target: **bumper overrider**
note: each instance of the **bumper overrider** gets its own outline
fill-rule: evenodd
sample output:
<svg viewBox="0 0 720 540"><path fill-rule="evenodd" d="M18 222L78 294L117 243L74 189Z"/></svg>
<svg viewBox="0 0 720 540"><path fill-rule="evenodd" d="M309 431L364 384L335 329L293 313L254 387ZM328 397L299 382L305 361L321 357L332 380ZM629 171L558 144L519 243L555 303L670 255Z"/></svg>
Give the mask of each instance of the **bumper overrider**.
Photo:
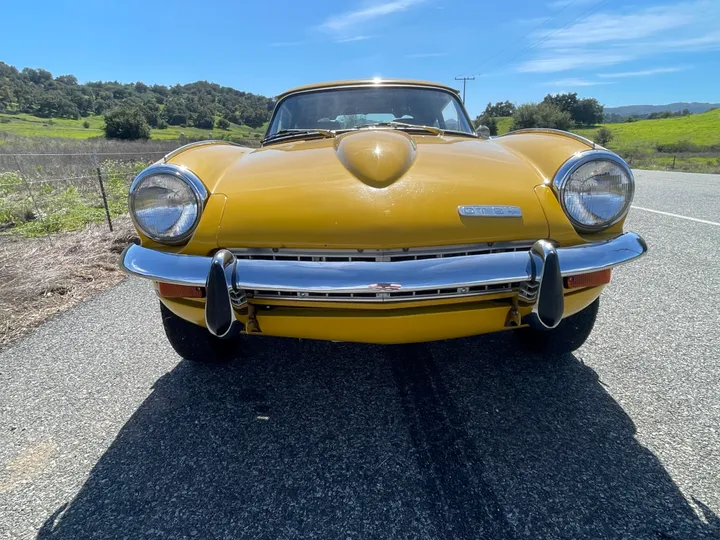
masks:
<svg viewBox="0 0 720 540"><path fill-rule="evenodd" d="M292 291L308 296L327 293L344 293L376 296L378 292L386 290L416 292L434 289L477 287L515 282L535 284L537 290L530 319L525 322L552 329L560 323L564 310L563 278L609 269L633 260L647 252L646 242L637 234L629 232L610 240L557 249L549 240L537 240L529 251L521 251L394 262L335 262L238 259L227 249L221 249L211 257L165 253L135 245L130 246L122 253L121 266L128 273L154 281L194 287L205 287L205 322L209 331L220 338L229 335L237 321L234 310L247 303L246 290Z"/></svg>

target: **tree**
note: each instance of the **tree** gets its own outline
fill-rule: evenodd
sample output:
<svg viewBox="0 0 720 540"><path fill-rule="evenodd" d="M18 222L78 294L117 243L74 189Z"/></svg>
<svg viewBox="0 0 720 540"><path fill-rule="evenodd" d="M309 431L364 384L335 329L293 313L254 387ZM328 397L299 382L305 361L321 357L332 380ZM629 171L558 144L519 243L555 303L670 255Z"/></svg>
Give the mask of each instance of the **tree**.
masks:
<svg viewBox="0 0 720 540"><path fill-rule="evenodd" d="M162 121L175 125L203 125L210 129L213 118L221 117L228 121L258 127L268 121L274 102L266 97L203 81L168 88L162 85L150 85L140 82L126 84L115 81L97 81L80 84L74 75L61 75L54 78L50 72L42 69L25 68L21 71L14 67L0 62L0 111L11 113L24 113L52 118L77 118L95 114L104 114L116 109L140 109L151 128L159 126Z"/></svg>
<svg viewBox="0 0 720 540"><path fill-rule="evenodd" d="M517 108L513 117L513 129L530 128L539 128L541 127L567 130L571 128L573 124L572 118L568 112L561 110L558 106L544 102L539 103L531 103L522 105Z"/></svg>
<svg viewBox="0 0 720 540"><path fill-rule="evenodd" d="M223 118L220 118L217 123L217 127L220 129L225 130L229 129L230 125L230 123L227 119Z"/></svg>
<svg viewBox="0 0 720 540"><path fill-rule="evenodd" d="M206 109L201 109L198 113L194 123L195 127L206 129L212 129L214 126L214 119L210 111Z"/></svg>
<svg viewBox="0 0 720 540"><path fill-rule="evenodd" d="M576 107L578 102L577 93L566 93L562 94L549 94L545 96L543 103L554 105L562 111L569 113L572 116L574 108Z"/></svg>
<svg viewBox="0 0 720 540"><path fill-rule="evenodd" d="M565 93L563 94L549 94L544 98L543 103L556 106L562 111L567 112L571 117L574 122L584 125L595 125L603 122L603 106L594 98L578 99L577 93Z"/></svg>
<svg viewBox="0 0 720 540"><path fill-rule="evenodd" d="M515 111L515 106L512 102L509 101L497 102L494 105L489 102L483 114L490 117L509 117L513 115Z"/></svg>
<svg viewBox="0 0 720 540"><path fill-rule="evenodd" d="M594 98L586 98L584 99L578 100L572 111L570 113L574 121L580 124L590 126L602 123L603 119L603 106Z"/></svg>
<svg viewBox="0 0 720 540"><path fill-rule="evenodd" d="M104 115L105 123L105 137L108 138L132 140L150 138L150 128L142 112L138 109L114 109Z"/></svg>
<svg viewBox="0 0 720 540"><path fill-rule="evenodd" d="M603 146L607 146L607 144L611 141L614 136L612 131L606 127L602 126L597 132L594 138L595 142Z"/></svg>

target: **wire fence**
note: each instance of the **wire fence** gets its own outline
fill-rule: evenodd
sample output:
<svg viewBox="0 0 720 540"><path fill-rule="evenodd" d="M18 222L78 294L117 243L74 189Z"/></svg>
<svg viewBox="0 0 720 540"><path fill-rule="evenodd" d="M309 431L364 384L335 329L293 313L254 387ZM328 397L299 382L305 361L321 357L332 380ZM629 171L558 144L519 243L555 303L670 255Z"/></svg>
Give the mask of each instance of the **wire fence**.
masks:
<svg viewBox="0 0 720 540"><path fill-rule="evenodd" d="M179 141L153 141L135 144L112 141L63 142L41 142L30 148L8 144L0 145L0 232L12 231L29 236L43 236L51 233L81 229L89 223L105 221L109 229L113 231L113 219L127 212L127 195L129 186L135 176L145 167L179 146Z"/></svg>

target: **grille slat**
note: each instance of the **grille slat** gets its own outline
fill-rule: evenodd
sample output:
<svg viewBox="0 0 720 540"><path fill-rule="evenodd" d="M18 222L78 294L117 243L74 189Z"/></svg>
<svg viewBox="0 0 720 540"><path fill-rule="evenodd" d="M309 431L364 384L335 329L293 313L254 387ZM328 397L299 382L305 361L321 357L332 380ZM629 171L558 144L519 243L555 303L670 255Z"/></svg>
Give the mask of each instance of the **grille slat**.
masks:
<svg viewBox="0 0 720 540"><path fill-rule="evenodd" d="M519 241L517 242L495 242L467 245L415 248L371 249L297 249L275 248L229 248L237 259L284 261L343 262L374 262L391 264L397 262L523 251L528 251L535 241ZM293 300L327 302L391 302L457 298L492 294L517 292L528 301L538 294L532 283L514 282L510 283L453 288L404 291L321 293L294 291L266 290L246 290L247 297L256 299Z"/></svg>
<svg viewBox="0 0 720 540"><path fill-rule="evenodd" d="M394 301L432 299L443 299L476 296L484 294L493 294L517 291L520 287L521 283L509 283L505 284L488 285L468 287L466 292L460 292L458 288L434 289L419 291L386 291L374 293L303 293L295 291L246 290L247 296L256 299L271 299L317 301L336 301L390 302Z"/></svg>
<svg viewBox="0 0 720 540"><path fill-rule="evenodd" d="M353 262L396 262L475 255L521 251L528 251L532 245L534 241L519 241L517 242L492 242L479 244L417 248L365 249L302 249L280 248L229 248L236 258L281 261Z"/></svg>

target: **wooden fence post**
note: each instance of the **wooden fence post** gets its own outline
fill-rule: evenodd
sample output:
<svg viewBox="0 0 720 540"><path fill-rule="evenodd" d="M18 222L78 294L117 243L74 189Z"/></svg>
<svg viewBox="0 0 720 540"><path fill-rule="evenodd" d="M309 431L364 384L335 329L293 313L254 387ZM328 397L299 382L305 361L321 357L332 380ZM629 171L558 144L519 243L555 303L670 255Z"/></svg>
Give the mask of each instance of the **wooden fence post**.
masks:
<svg viewBox="0 0 720 540"><path fill-rule="evenodd" d="M17 158L17 156L13 156L19 175L25 186L28 192L32 202L36 210L37 214L36 219L42 219L41 212L32 191L29 183L25 177L24 173L20 164Z"/></svg>
<svg viewBox="0 0 720 540"><path fill-rule="evenodd" d="M676 160L676 155L673 156L672 170L676 169L675 168Z"/></svg>
<svg viewBox="0 0 720 540"><path fill-rule="evenodd" d="M99 183L103 202L107 220L110 232L113 232L113 227L107 201L106 193L104 187L102 175L99 161L97 157L96 151L93 151L93 160L95 165Z"/></svg>

